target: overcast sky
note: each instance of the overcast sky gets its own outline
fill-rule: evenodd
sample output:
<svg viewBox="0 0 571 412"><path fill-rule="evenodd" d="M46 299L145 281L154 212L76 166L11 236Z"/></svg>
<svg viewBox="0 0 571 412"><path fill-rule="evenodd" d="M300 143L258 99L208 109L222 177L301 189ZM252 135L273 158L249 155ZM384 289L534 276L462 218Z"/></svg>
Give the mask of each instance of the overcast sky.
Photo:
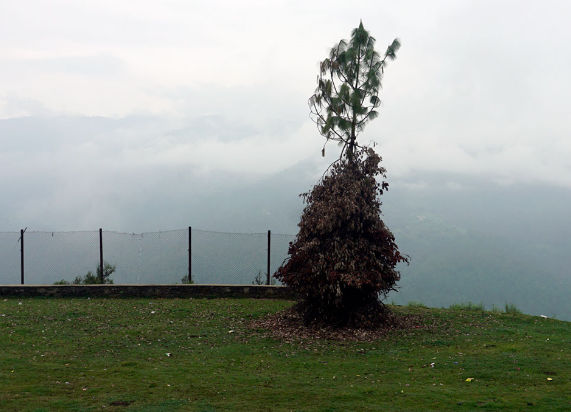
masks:
<svg viewBox="0 0 571 412"><path fill-rule="evenodd" d="M571 189L571 123L569 119L571 58L570 1L360 1L240 1L0 0L0 120L31 116L48 119L63 115L100 116L118 119L128 116L154 116L166 123L120 129L111 135L61 137L52 135L13 142L0 135L0 171L4 176L18 174L24 183L35 174L86 175L82 169L106 164L107 180L155 168L254 174L275 173L306 159L319 158L323 140L308 117L307 100L315 88L318 64L339 39L348 38L360 19L376 40L380 53L398 36L402 44L396 60L389 64L384 76L380 116L361 134L361 143L375 141L391 177L404 179L413 172L438 171L483 176L500 185L542 183ZM89 191L83 179L62 188L68 192ZM328 161L338 154L337 146L327 145ZM43 139L54 139L58 142L46 149ZM168 130L187 130L175 138ZM91 184L102 175L93 173ZM126 185L137 183L135 176Z"/></svg>

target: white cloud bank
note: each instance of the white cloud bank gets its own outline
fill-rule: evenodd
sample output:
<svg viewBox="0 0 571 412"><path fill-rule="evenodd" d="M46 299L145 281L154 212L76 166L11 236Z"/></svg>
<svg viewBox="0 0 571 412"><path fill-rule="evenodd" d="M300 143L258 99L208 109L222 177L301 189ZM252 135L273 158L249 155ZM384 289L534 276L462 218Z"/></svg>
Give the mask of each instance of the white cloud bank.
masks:
<svg viewBox="0 0 571 412"><path fill-rule="evenodd" d="M194 190L200 190L198 175L208 180L203 186L223 185L212 176L216 173L241 181L278 172L308 158L326 165L339 150L328 144L326 160L319 157L323 140L308 117L307 99L313 91L319 62L338 39L347 38L360 19L376 38L380 52L397 36L404 45L386 70L380 118L371 123L362 134L361 142L376 141L391 178L405 179L410 173L440 171L487 177L496 184L541 183L571 188L571 126L567 116L570 97L571 33L566 20L571 8L567 2L512 1L436 2L409 1L390 4L368 1L356 7L345 2L301 2L71 1L24 0L0 5L0 120L22 117L101 116L124 123L99 130L94 120L50 131L41 125L26 138L14 132L0 137L0 168L6 184L15 181L28 191L13 189L3 203L20 195L32 206L51 196L71 211L74 196L99 199L86 215L110 208L105 199L123 191L146 192L170 180L172 197L192 181ZM44 184L36 187L34 177L42 175ZM31 191L44 197L25 197Z"/></svg>

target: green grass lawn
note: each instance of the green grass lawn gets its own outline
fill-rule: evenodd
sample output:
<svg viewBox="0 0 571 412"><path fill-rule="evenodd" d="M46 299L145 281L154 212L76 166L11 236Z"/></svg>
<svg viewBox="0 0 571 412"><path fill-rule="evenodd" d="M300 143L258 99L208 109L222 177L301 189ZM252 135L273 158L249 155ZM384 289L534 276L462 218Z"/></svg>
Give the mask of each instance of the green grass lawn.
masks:
<svg viewBox="0 0 571 412"><path fill-rule="evenodd" d="M372 342L339 342L315 339L292 339L287 342L276 340L266 331L247 327L251 320L289 307L292 302L242 299L2 299L0 305L0 411L11 411L369 411L446 411L497 410L522 411L571 410L571 323L537 317L470 310L431 309L422 307L394 307L394 312L419 316L418 324L409 329L388 332L385 338Z"/></svg>

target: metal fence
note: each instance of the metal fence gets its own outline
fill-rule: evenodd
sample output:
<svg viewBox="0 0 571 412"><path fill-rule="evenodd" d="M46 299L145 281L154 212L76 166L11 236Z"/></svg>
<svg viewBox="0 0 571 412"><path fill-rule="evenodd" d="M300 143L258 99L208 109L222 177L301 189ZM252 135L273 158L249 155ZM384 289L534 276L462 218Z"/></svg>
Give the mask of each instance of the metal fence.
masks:
<svg viewBox="0 0 571 412"><path fill-rule="evenodd" d="M289 242L294 241L295 235L264 233L230 233L199 230L190 228L185 229L137 234L121 233L101 230L76 232L43 232L23 230L19 232L0 232L0 284L9 285L19 284L38 285L48 285L63 280L71 282L78 276L84 276L90 271L95 274L103 261L115 266L116 270L111 276L115 284L173 284L191 281L198 284L272 284L276 281L271 277L287 256Z"/></svg>

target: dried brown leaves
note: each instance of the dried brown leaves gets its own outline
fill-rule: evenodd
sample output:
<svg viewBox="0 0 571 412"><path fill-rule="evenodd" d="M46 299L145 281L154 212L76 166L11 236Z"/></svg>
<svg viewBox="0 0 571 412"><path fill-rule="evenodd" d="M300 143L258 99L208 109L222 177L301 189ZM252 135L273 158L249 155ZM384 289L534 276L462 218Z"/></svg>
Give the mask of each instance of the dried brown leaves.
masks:
<svg viewBox="0 0 571 412"><path fill-rule="evenodd" d="M420 320L420 316L389 314L391 320L372 329L368 328L363 328L347 327L337 328L329 325L313 326L308 326L304 323L303 319L295 309L291 308L288 310L266 316L262 318L251 321L248 326L253 329L263 329L270 336L288 343L296 343L305 342L322 339L338 341L342 342L347 341L363 341L367 342L379 340L388 339L393 331L411 329L427 328Z"/></svg>
<svg viewBox="0 0 571 412"><path fill-rule="evenodd" d="M382 319L382 308L378 302L378 295L385 295L394 288L401 275L395 268L399 262L408 262L408 257L399 252L394 236L382 221L379 198L388 185L378 183L376 177L385 177L385 169L379 166L381 159L372 149L360 149L352 159L344 158L333 165L330 171L312 191L303 195L306 205L299 224L300 229L295 241L290 244L288 260L276 272L275 277L296 292L306 305L298 307L298 312L302 312L306 324L318 319L322 323L367 326L379 324Z"/></svg>

